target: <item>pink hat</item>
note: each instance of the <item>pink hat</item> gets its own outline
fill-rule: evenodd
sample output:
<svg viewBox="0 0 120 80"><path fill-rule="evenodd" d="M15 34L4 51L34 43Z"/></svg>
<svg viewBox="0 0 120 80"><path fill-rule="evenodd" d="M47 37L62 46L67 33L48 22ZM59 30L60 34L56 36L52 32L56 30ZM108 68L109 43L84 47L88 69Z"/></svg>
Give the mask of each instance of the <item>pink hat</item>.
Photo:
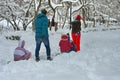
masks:
<svg viewBox="0 0 120 80"><path fill-rule="evenodd" d="M82 18L80 17L82 16L78 15L77 14L76 19L80 20Z"/></svg>

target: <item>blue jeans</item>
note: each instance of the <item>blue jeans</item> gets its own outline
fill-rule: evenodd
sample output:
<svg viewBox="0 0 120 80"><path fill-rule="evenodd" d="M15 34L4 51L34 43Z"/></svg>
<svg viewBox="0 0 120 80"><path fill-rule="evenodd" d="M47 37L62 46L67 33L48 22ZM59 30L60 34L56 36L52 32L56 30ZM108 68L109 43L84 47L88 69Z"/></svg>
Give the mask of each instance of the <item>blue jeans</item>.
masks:
<svg viewBox="0 0 120 80"><path fill-rule="evenodd" d="M73 42L71 43L72 45L71 51L76 51L76 49L74 43Z"/></svg>
<svg viewBox="0 0 120 80"><path fill-rule="evenodd" d="M51 53L50 44L49 43L49 39L47 38L42 39L40 38L35 38L36 42L35 57L39 57L39 53L42 41L44 44L46 49L47 57L50 57Z"/></svg>

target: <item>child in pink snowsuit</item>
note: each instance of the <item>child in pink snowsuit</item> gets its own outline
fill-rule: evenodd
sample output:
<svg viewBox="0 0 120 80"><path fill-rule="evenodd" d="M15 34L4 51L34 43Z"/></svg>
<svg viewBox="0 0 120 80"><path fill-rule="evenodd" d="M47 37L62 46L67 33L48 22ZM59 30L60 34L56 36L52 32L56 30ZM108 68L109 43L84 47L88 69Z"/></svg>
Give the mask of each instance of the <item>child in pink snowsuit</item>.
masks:
<svg viewBox="0 0 120 80"><path fill-rule="evenodd" d="M24 48L25 44L25 41L24 40L20 40L17 48L15 49L14 54L14 61L24 60L28 60L31 56L31 52L30 52Z"/></svg>

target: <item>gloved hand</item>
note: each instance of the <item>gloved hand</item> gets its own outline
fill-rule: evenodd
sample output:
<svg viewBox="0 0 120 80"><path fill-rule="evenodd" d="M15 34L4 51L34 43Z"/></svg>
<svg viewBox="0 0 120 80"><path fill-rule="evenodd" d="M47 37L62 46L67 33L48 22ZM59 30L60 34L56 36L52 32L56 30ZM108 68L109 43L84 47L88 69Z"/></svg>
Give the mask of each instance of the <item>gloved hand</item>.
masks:
<svg viewBox="0 0 120 80"><path fill-rule="evenodd" d="M76 35L77 36L80 32L76 32L75 36Z"/></svg>

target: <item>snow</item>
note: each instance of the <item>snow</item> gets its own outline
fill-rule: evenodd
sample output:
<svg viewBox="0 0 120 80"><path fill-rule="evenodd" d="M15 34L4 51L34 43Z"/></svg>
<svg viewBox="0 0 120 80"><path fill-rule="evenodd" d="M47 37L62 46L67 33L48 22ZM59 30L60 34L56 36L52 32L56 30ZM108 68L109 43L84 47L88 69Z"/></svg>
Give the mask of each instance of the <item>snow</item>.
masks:
<svg viewBox="0 0 120 80"><path fill-rule="evenodd" d="M62 0L62 2L78 2L78 0Z"/></svg>
<svg viewBox="0 0 120 80"><path fill-rule="evenodd" d="M62 6L62 4L54 4L52 1L51 4L52 5L54 9L58 6Z"/></svg>
<svg viewBox="0 0 120 80"><path fill-rule="evenodd" d="M49 35L51 50L53 61L47 61L46 58L46 51L44 46L42 43L40 54L40 58L41 58L40 62L36 62L35 59L34 55L35 49L35 38L34 40L35 33L30 30L24 31L15 31L3 32L0 37L0 76L1 80L120 80L120 35L119 37L120 32L120 28L116 29L118 30L113 30L108 28L106 31L102 31L102 29L98 27L97 30L92 29L90 28L86 29L82 29L81 36L82 34L81 41L81 51L76 53L75 52L65 53L56 56L54 56L60 52L58 44L60 39L61 34L67 33L67 32L71 33L72 32L68 29L64 28L65 29L60 29L56 32L52 31L49 31ZM7 40L6 41L5 36L9 36L12 35L20 35L22 40L23 38L26 42L25 48L30 51L32 52L32 58L29 60L25 60L14 62L13 59L13 54L14 50L18 44L18 41Z"/></svg>

